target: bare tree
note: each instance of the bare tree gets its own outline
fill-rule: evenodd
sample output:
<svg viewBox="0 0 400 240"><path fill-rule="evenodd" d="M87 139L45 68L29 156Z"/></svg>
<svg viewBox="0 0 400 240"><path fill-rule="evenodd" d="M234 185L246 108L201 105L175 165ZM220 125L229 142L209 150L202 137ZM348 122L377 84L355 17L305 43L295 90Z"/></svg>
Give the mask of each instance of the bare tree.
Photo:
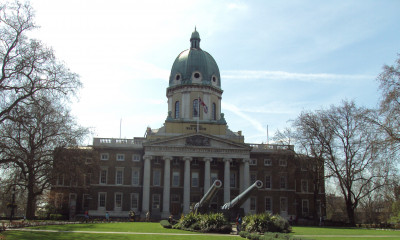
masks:
<svg viewBox="0 0 400 240"><path fill-rule="evenodd" d="M341 193L345 201L348 218L350 224L355 225L355 210L362 199L366 197L371 193L381 188L385 185L392 172L393 161L387 158L383 151L385 149L381 143L382 138L378 130L366 120L366 116L370 112L366 109L361 107L357 107L354 102L345 101L339 106L332 106L327 110L321 110L314 112L303 113L296 119L295 124L296 130L300 139L300 143L307 156L314 156L314 159L319 159L325 162L326 175L332 177L336 180Z"/></svg>
<svg viewBox="0 0 400 240"><path fill-rule="evenodd" d="M43 98L28 105L19 106L15 108L10 112L10 116L19 121L11 121L7 120L2 123L2 127L0 135L2 161L10 163L17 167L18 177L17 184L27 190L27 198L26 215L28 219L34 218L37 197L42 194L44 190L48 189L54 176L53 174L54 152L56 148L71 146L75 146L89 131L85 128L79 127L75 122L67 109L60 105L56 99ZM65 164L72 164L72 161Z"/></svg>
<svg viewBox="0 0 400 240"><path fill-rule="evenodd" d="M47 47L38 40L28 38L27 33L38 27L34 24L34 12L28 2L24 3L16 1L12 3L0 3L0 123L7 119L16 120L11 118L10 112L14 109L21 105L27 104L33 99L46 95L58 96L64 99L75 92L81 85L78 75L72 72L61 62L56 59L52 49Z"/></svg>
<svg viewBox="0 0 400 240"><path fill-rule="evenodd" d="M301 168L306 170L313 184L313 203L312 215L316 225L318 222L318 207L317 200L321 200L321 204L325 202L325 199L320 199L320 192L323 190L325 181L324 160L323 156L324 142L319 140L322 138L328 139L322 125L317 117L318 113L306 112L302 112L296 120L292 122L293 129L287 128L282 132L278 130L273 139L277 142L284 144L296 144L296 157L300 160Z"/></svg>

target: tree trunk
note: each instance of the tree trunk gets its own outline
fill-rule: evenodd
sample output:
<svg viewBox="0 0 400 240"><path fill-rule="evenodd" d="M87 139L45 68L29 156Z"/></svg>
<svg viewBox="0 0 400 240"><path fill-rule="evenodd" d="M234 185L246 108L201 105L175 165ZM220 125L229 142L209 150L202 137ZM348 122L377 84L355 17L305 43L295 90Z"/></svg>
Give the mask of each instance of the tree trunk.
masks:
<svg viewBox="0 0 400 240"><path fill-rule="evenodd" d="M346 208L349 221L350 226L355 226L355 210L352 206L352 203L350 201L346 201Z"/></svg>
<svg viewBox="0 0 400 240"><path fill-rule="evenodd" d="M26 218L30 220L34 219L35 218L36 202L36 196L37 196L34 191L34 178L33 174L29 174L28 178L28 182L27 186L28 194L26 210Z"/></svg>

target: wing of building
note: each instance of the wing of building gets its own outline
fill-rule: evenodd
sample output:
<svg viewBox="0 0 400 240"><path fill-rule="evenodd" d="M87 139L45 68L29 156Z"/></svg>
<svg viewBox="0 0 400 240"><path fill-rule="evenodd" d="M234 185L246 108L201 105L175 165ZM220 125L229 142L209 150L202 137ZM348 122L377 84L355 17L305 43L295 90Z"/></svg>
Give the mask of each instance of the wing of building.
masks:
<svg viewBox="0 0 400 240"><path fill-rule="evenodd" d="M324 204L325 198L323 181L318 193L314 194L313 178L301 164L301 159L296 156L293 145L253 144L245 143L241 131L234 132L229 129L221 109L221 103L223 91L221 87L221 77L217 63L211 55L200 48L200 34L195 30L190 37L190 48L180 53L173 63L166 92L168 103L168 115L163 126L158 129L147 128L145 136L131 139L93 138L93 145L85 148L93 157L82 159L82 164L93 166L81 177L72 179L69 173L60 170L58 179L52 187L53 204L62 212L71 216L82 214L86 211L93 216L104 216L107 211L111 217L128 217L129 211L135 211L136 216L144 217L148 211L153 219L167 218L171 215L178 216L189 212L208 190L214 181L218 179L222 181L222 187L210 202L209 210L219 211L223 205L233 199L258 180L263 181L263 187L252 193L239 209L246 214L251 213L270 212L281 215L289 219L309 218L315 205L319 216L324 215ZM64 156L58 161L69 161Z"/></svg>

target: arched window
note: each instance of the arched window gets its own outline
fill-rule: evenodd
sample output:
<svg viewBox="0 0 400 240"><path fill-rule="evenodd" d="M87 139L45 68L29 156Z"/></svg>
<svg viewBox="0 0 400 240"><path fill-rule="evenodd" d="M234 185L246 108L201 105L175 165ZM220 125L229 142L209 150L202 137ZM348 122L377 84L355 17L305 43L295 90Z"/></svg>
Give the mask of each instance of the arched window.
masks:
<svg viewBox="0 0 400 240"><path fill-rule="evenodd" d="M212 103L212 119L215 120L216 120L216 104L214 103Z"/></svg>
<svg viewBox="0 0 400 240"><path fill-rule="evenodd" d="M179 106L180 108L179 102L180 101L176 101L175 104L175 119L178 119L180 117Z"/></svg>
<svg viewBox="0 0 400 240"><path fill-rule="evenodd" d="M193 117L199 117L199 106L198 99L195 99L193 102Z"/></svg>

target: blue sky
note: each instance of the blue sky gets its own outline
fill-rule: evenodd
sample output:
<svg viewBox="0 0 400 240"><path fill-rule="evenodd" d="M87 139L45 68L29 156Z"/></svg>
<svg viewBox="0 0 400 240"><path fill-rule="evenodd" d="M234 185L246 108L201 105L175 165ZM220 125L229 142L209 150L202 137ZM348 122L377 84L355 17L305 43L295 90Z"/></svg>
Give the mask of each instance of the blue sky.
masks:
<svg viewBox="0 0 400 240"><path fill-rule="evenodd" d="M79 101L73 104L72 111L80 124L94 128L94 137L120 137L120 119L122 119L122 138L142 137L147 126L154 128L161 127L167 115L167 99L165 95L170 69L178 54L189 47L189 38L196 25L200 34L202 49L210 53L215 59L220 69L223 92L222 101L222 110L231 130L236 131L242 130L247 143L267 142L267 124L270 139L277 129L282 129L303 110L313 110L340 103L342 99L354 100L357 104L375 108L379 99L377 76L381 71L384 64L393 64L400 50L400 1L227 1L129 1L33 0L32 4L36 11L36 23L42 27L31 34L54 49L56 56L81 77L84 86L80 93Z"/></svg>

